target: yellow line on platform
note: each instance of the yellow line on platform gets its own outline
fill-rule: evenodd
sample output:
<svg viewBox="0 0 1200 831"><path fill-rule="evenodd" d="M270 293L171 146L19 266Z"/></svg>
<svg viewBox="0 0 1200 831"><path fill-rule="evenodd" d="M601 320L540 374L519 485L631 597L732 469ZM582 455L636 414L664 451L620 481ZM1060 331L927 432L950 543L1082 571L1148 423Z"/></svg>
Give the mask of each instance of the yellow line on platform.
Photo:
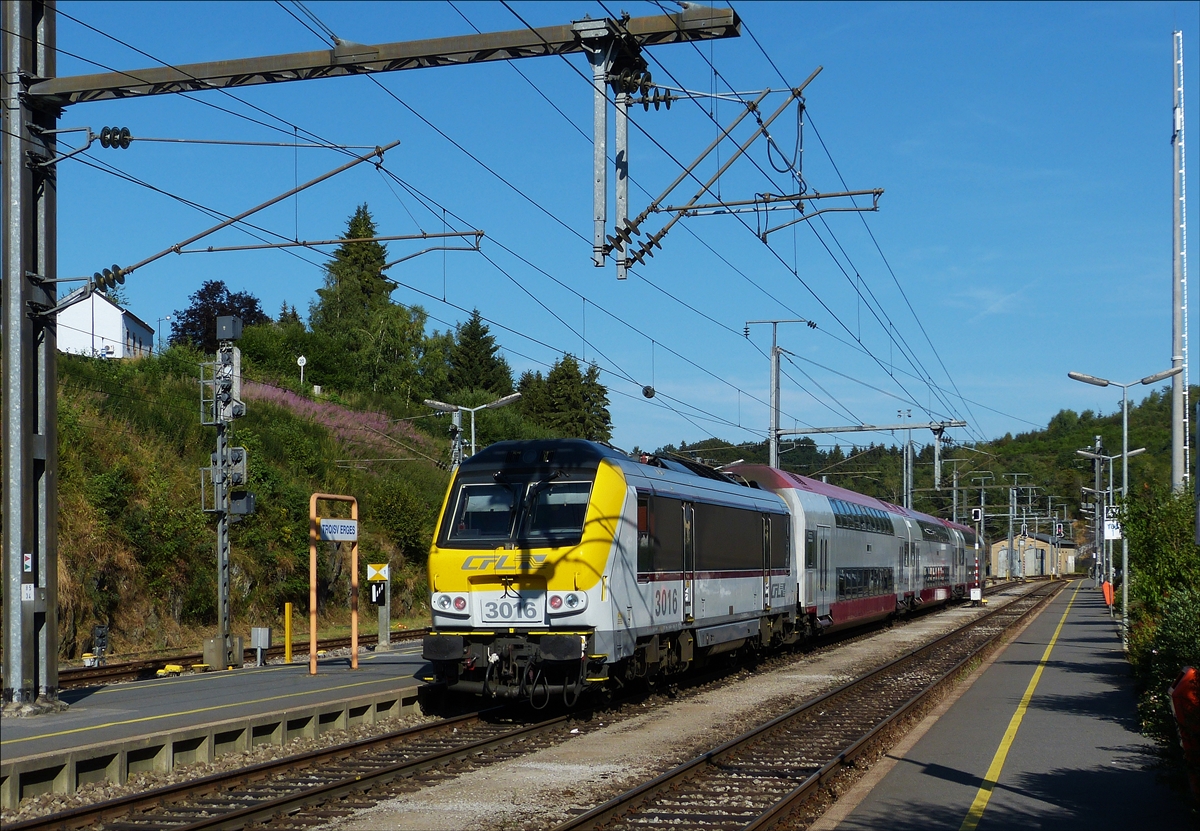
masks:
<svg viewBox="0 0 1200 831"><path fill-rule="evenodd" d="M965 818L958 831L975 831L983 815L1004 766L1008 754L1038 683L1080 588L1083 581L1079 581L1021 699L987 771L984 779Z"/></svg>
<svg viewBox="0 0 1200 831"><path fill-rule="evenodd" d="M0 741L0 746L7 746L30 741L49 738L138 723L142 723L180 716L190 715L218 710L233 706L238 706L268 702L303 696L310 696L374 684L395 682L396 678L378 678L373 680L359 682L328 688L290 693L231 704L224 704L171 713L125 720L49 733L45 733L14 739Z"/></svg>

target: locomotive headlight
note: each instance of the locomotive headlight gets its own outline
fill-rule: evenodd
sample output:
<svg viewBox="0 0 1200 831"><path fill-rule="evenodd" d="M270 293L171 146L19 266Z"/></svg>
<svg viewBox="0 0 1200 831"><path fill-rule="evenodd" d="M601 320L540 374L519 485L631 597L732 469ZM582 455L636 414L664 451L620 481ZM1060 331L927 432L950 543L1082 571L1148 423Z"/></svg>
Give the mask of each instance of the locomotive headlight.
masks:
<svg viewBox="0 0 1200 831"><path fill-rule="evenodd" d="M459 596L454 598L453 604L456 611L461 611L465 610L467 604L466 597Z"/></svg>
<svg viewBox="0 0 1200 831"><path fill-rule="evenodd" d="M564 594L552 594L548 596L547 601L548 610L551 615L565 616L574 614L584 611L587 606L587 595L581 592L572 592Z"/></svg>
<svg viewBox="0 0 1200 831"><path fill-rule="evenodd" d="M451 605L451 598L447 595L439 595L435 601L436 606L443 610L448 610Z"/></svg>

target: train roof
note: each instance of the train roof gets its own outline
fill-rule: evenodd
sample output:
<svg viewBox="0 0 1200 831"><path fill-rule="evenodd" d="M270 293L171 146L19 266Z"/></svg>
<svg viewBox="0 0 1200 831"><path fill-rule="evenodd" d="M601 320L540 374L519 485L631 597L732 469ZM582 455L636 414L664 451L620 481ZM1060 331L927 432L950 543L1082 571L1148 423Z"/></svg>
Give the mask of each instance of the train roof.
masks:
<svg viewBox="0 0 1200 831"><path fill-rule="evenodd" d="M462 461L459 469L468 472L474 469L492 469L500 467L551 467L567 471L576 470L595 469L601 460L605 458L628 460L626 455L607 445L580 439L539 439L502 441L488 446Z"/></svg>
<svg viewBox="0 0 1200 831"><path fill-rule="evenodd" d="M769 490L750 487L710 467L684 459L643 454L640 458L630 456L606 444L579 439L504 440L487 447L462 462L459 469L460 474L484 473L502 468L533 471L595 471L602 460L607 460L624 471L632 484L666 496L681 498L689 494L706 494L708 499L732 505L755 505L758 509L782 512L787 509L778 496Z"/></svg>
<svg viewBox="0 0 1200 831"><path fill-rule="evenodd" d="M755 483L762 487L773 491L789 489L803 490L831 498L878 509L907 518L938 524L964 532L975 533L970 527L912 510L863 494L816 479L765 465L747 464L736 464L723 469Z"/></svg>

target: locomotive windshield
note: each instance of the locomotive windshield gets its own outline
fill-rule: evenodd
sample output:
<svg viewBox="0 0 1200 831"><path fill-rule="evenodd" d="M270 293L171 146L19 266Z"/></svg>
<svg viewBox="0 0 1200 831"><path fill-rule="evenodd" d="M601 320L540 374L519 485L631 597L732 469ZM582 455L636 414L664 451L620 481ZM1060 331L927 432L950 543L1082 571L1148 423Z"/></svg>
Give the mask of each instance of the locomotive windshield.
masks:
<svg viewBox="0 0 1200 831"><path fill-rule="evenodd" d="M516 511L516 493L511 487L498 484L468 484L460 487L455 515L447 538L455 541L469 540L474 541L506 541L511 537Z"/></svg>
<svg viewBox="0 0 1200 831"><path fill-rule="evenodd" d="M592 485L591 481L552 481L548 478L529 481L512 481L497 477L495 482L460 484L450 505L454 515L442 532L443 542L461 547L492 547L509 542L532 546L575 544L581 539Z"/></svg>

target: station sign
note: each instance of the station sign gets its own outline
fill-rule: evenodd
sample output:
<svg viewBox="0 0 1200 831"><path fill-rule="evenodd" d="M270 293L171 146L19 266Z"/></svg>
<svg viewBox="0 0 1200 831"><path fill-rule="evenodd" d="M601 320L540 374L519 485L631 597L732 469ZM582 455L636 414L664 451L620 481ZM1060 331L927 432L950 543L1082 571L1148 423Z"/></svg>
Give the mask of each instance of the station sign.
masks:
<svg viewBox="0 0 1200 831"><path fill-rule="evenodd" d="M1120 510L1119 506L1108 506L1105 508L1104 537L1105 540L1118 540L1122 539L1122 528L1119 520Z"/></svg>
<svg viewBox="0 0 1200 831"><path fill-rule="evenodd" d="M319 536L321 540L330 541L358 541L358 521L351 519L319 519Z"/></svg>
<svg viewBox="0 0 1200 831"><path fill-rule="evenodd" d="M368 564L367 569L367 581L388 581L390 578L390 569L388 564Z"/></svg>

